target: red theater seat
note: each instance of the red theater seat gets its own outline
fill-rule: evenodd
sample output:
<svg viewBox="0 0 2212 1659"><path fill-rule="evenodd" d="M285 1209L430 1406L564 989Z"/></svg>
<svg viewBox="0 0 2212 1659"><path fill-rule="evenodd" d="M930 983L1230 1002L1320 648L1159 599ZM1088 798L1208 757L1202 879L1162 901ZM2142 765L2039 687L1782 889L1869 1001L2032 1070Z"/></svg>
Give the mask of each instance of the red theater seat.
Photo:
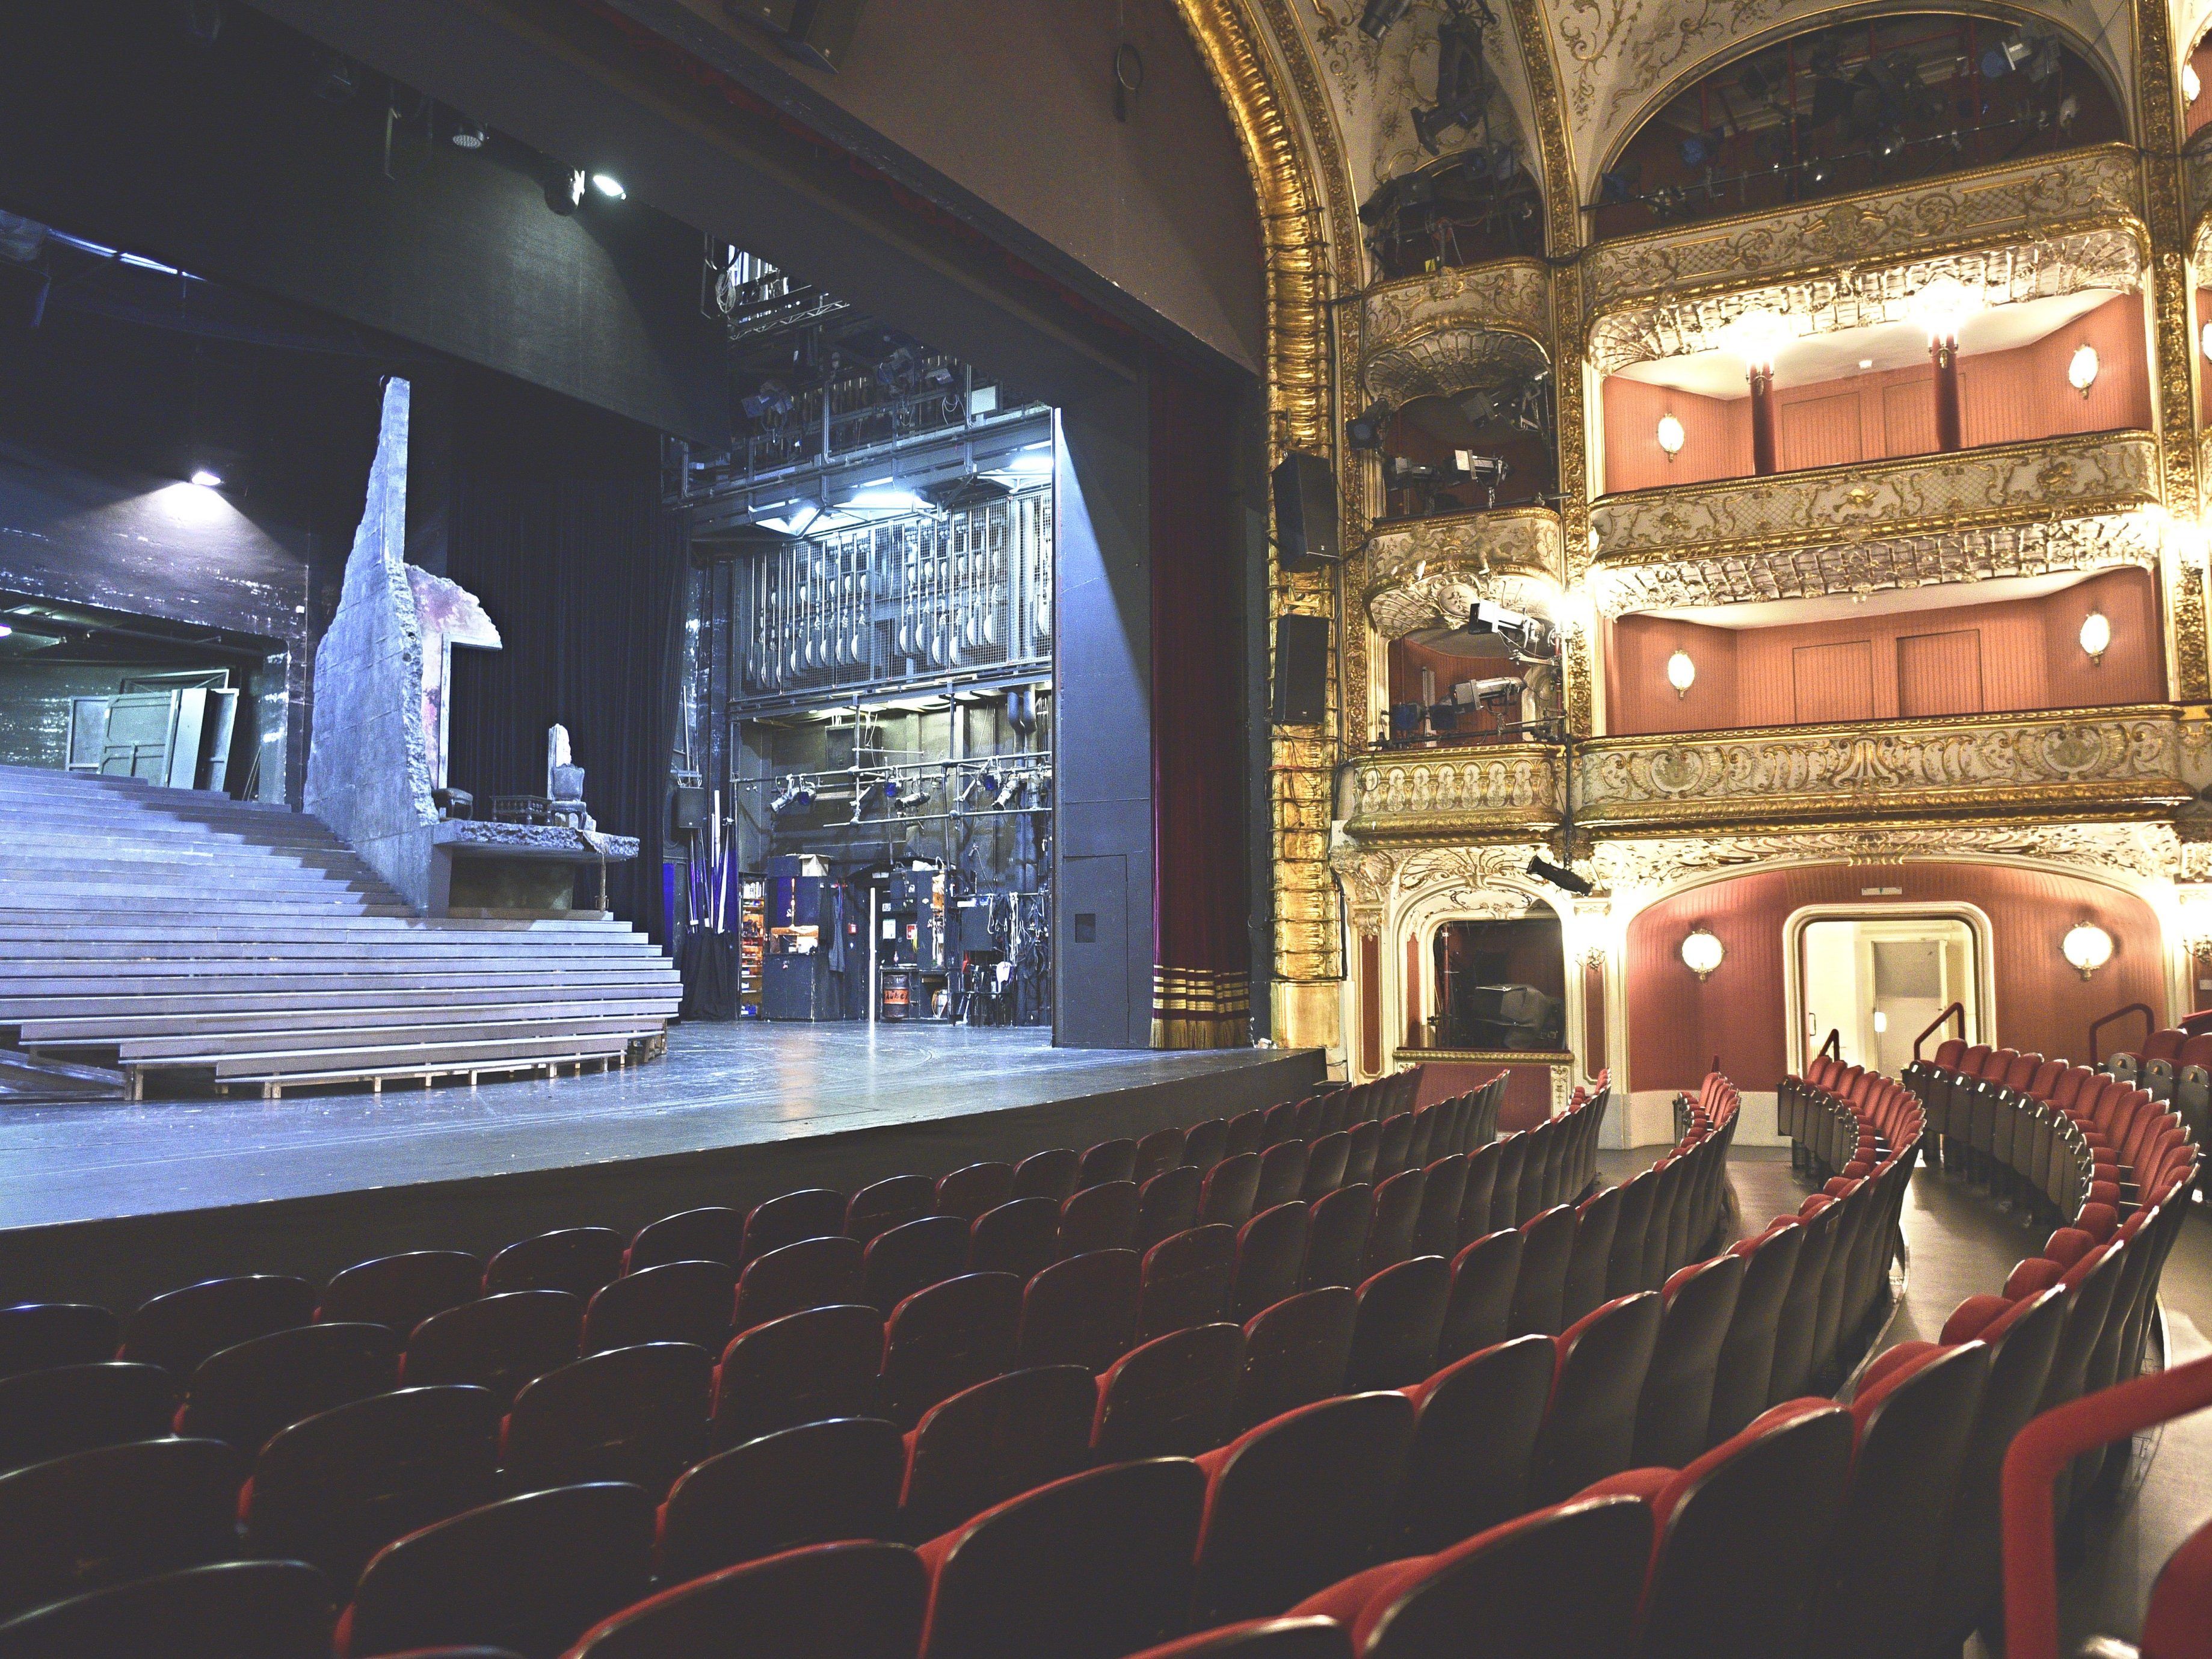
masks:
<svg viewBox="0 0 2212 1659"><path fill-rule="evenodd" d="M709 1437L716 1448L730 1447L786 1427L829 1418L866 1415L874 1411L884 1345L884 1323L871 1307L851 1304L803 1311L739 1334L725 1350L717 1370Z"/></svg>
<svg viewBox="0 0 2212 1659"><path fill-rule="evenodd" d="M312 1567L299 1562L225 1560L148 1577L59 1601L0 1625L0 1655L8 1659L104 1659L106 1655L150 1659L329 1659L335 1597L329 1579Z"/></svg>
<svg viewBox="0 0 2212 1659"><path fill-rule="evenodd" d="M555 1231L511 1244L493 1255L486 1267L483 1285L485 1295L525 1291L564 1291L584 1300L621 1273L629 1241L613 1230L599 1227L578 1227Z"/></svg>
<svg viewBox="0 0 2212 1659"><path fill-rule="evenodd" d="M1744 1258L1726 1254L1680 1268L1668 1282L1662 1294L1663 1313L1638 1403L1632 1463L1682 1468L1705 1450L1721 1357L1741 1291L1745 1269Z"/></svg>
<svg viewBox="0 0 2212 1659"><path fill-rule="evenodd" d="M489 1389L503 1408L527 1382L577 1358L584 1304L568 1291L541 1290L501 1293L464 1304L422 1322L410 1337L402 1363L401 1379L409 1387L452 1383L472 1384Z"/></svg>
<svg viewBox="0 0 2212 1659"><path fill-rule="evenodd" d="M1536 1445L1531 1478L1531 1498L1539 1504L1559 1502L1593 1482L1628 1467L1634 1442L1638 1404L1661 1322L1662 1303L1655 1292L1640 1292L1608 1302L1555 1340L1558 1364L1548 1414Z"/></svg>
<svg viewBox="0 0 2212 1659"><path fill-rule="evenodd" d="M227 1441L251 1456L276 1431L316 1413L392 1389L398 1364L398 1337L385 1325L361 1323L325 1323L271 1333L211 1354L193 1374L174 1423L179 1434Z"/></svg>
<svg viewBox="0 0 2212 1659"><path fill-rule="evenodd" d="M167 1373L158 1367L118 1362L60 1365L0 1379L0 1473L100 1447L168 1436L175 1407L174 1387Z"/></svg>
<svg viewBox="0 0 2212 1659"><path fill-rule="evenodd" d="M662 1583L675 1583L787 1550L843 1539L893 1539L898 1534L900 1492L906 1478L907 1445L896 1426L883 1419L854 1417L810 1423L764 1436L708 1458L686 1471L671 1489L659 1515L657 1567Z"/></svg>
<svg viewBox="0 0 2212 1659"><path fill-rule="evenodd" d="M982 1212L974 1219L970 1231L966 1266L969 1271L1009 1273L1025 1281L1060 1258L1060 1206L1049 1198L1034 1197L1011 1200Z"/></svg>
<svg viewBox="0 0 2212 1659"><path fill-rule="evenodd" d="M745 1213L730 1207L709 1206L678 1213L649 1224L635 1235L624 1255L623 1272L628 1274L678 1261L711 1261L722 1263L734 1273L744 1262Z"/></svg>
<svg viewBox="0 0 2212 1659"><path fill-rule="evenodd" d="M160 1365L181 1382L210 1354L251 1339L313 1322L316 1298L313 1287L301 1279L255 1274L204 1281L149 1299L125 1322L116 1359Z"/></svg>
<svg viewBox="0 0 2212 1659"><path fill-rule="evenodd" d="M1062 1203L1075 1192L1081 1168L1080 1156L1071 1148L1051 1148L1030 1156L1017 1165L1011 1196L1016 1198L1039 1196L1051 1199L1055 1204Z"/></svg>
<svg viewBox="0 0 2212 1659"><path fill-rule="evenodd" d="M480 1297L484 1265L476 1256L458 1251L433 1250L403 1253L363 1262L342 1271L325 1285L315 1318L331 1322L372 1322L387 1326L404 1341L423 1320Z"/></svg>
<svg viewBox="0 0 2212 1659"><path fill-rule="evenodd" d="M968 1165L943 1176L937 1181L933 1200L934 1212L940 1216L956 1217L970 1223L1012 1198L1014 1177L1013 1165L1002 1162L982 1162Z"/></svg>
<svg viewBox="0 0 2212 1659"><path fill-rule="evenodd" d="M1142 1197L1133 1182L1121 1181L1082 1187L1062 1205L1060 1223L1060 1250L1063 1256L1130 1247L1135 1237Z"/></svg>
<svg viewBox="0 0 2212 1659"><path fill-rule="evenodd" d="M1520 1265L1525 1249L1525 1235L1518 1229L1507 1228L1475 1240L1462 1249L1453 1262L1451 1286L1439 1343L1439 1363L1447 1363L1506 1340Z"/></svg>
<svg viewBox="0 0 2212 1659"><path fill-rule="evenodd" d="M864 1246L847 1236L823 1236L792 1243L751 1259L740 1277L732 1324L739 1332L805 1309L861 1303Z"/></svg>
<svg viewBox="0 0 2212 1659"><path fill-rule="evenodd" d="M745 1219L741 1269L769 1251L806 1239L841 1233L848 1204L845 1194L828 1189L810 1188L780 1195L756 1206Z"/></svg>
<svg viewBox="0 0 2212 1659"><path fill-rule="evenodd" d="M1078 1191L1102 1184L1133 1183L1138 1146L1133 1139L1120 1138L1097 1144L1085 1152L1079 1166Z"/></svg>
<svg viewBox="0 0 2212 1659"><path fill-rule="evenodd" d="M1189 1456L1219 1446L1230 1437L1232 1411L1245 1357L1245 1334L1234 1324L1212 1323L1170 1333L1127 1352L1100 1379L1099 1401L1092 1427L1093 1460L1102 1464L1158 1456Z"/></svg>
<svg viewBox="0 0 2212 1659"><path fill-rule="evenodd" d="M1236 1265L1237 1230L1232 1226L1215 1222L1175 1235L1154 1246L1143 1258L1135 1340L1143 1342L1174 1329L1218 1321L1226 1309Z"/></svg>
<svg viewBox="0 0 2212 1659"><path fill-rule="evenodd" d="M1298 1291L1304 1283L1310 1212L1303 1201L1289 1201L1258 1212L1238 1232L1235 1273L1231 1286L1230 1315L1240 1322Z"/></svg>
<svg viewBox="0 0 2212 1659"><path fill-rule="evenodd" d="M915 1293L897 1306L886 1327L878 1399L879 1413L904 1428L912 1427L930 1407L959 1391L1011 1369L1016 1351L1022 1300L1022 1283L1007 1273L974 1273L953 1279Z"/></svg>
<svg viewBox="0 0 2212 1659"><path fill-rule="evenodd" d="M919 1175L900 1175L872 1184L854 1194L847 1206L842 1231L864 1247L882 1232L929 1214L935 1203L935 1183Z"/></svg>
<svg viewBox="0 0 2212 1659"><path fill-rule="evenodd" d="M908 1438L908 1461L902 1501L902 1531L910 1540L934 1536L1024 1491L1080 1471L1091 1463L1091 1437L1098 1397L1098 1382L1079 1366L1054 1366L1012 1371L957 1394L931 1409Z"/></svg>
<svg viewBox="0 0 2212 1659"><path fill-rule="evenodd" d="M623 1481L637 1486L658 1500L682 1470L704 1453L713 1383L714 1356L706 1349L685 1344L658 1343L616 1349L574 1362L538 1377L519 1393L501 1429L501 1460L508 1488L518 1491L597 1481Z"/></svg>
<svg viewBox="0 0 2212 1659"><path fill-rule="evenodd" d="M580 1347L585 1355L652 1342L690 1343L718 1356L731 1336L737 1279L732 1265L718 1260L684 1260L649 1267L625 1274L595 1293L586 1309Z"/></svg>
<svg viewBox="0 0 2212 1659"><path fill-rule="evenodd" d="M1199 1170L1187 1164L1177 1165L1157 1174L1141 1184L1133 1248L1145 1251L1167 1237L1196 1225L1204 1177Z"/></svg>
<svg viewBox="0 0 2212 1659"><path fill-rule="evenodd" d="M1352 1391L1405 1387L1419 1381L1435 1370L1451 1280L1450 1267L1441 1255L1419 1255L1382 1270L1358 1288L1352 1343L1343 1385Z"/></svg>
<svg viewBox="0 0 2212 1659"><path fill-rule="evenodd" d="M970 1224L957 1215L935 1215L898 1224L878 1233L866 1247L859 1299L887 1316L912 1293L958 1275L967 1267Z"/></svg>
<svg viewBox="0 0 2212 1659"><path fill-rule="evenodd" d="M689 1659L711 1653L718 1659L798 1659L800 1655L840 1659L913 1659L919 1641L928 1587L928 1575L914 1551L892 1542L841 1541L797 1549L681 1583L618 1613L593 1628L570 1652L568 1659Z"/></svg>
<svg viewBox="0 0 2212 1659"><path fill-rule="evenodd" d="M1526 1511L1533 1453L1548 1404L1556 1364L1553 1339L1534 1334L1488 1347L1455 1362L1406 1391L1417 1409L1414 1436L1407 1461L1406 1486L1399 1502L1400 1544L1417 1551L1442 1548Z"/></svg>
<svg viewBox="0 0 2212 1659"><path fill-rule="evenodd" d="M113 1359L120 1337L120 1322L108 1309L84 1304L27 1303L0 1308L0 1379L48 1367L90 1364Z"/></svg>
<svg viewBox="0 0 2212 1659"><path fill-rule="evenodd" d="M1364 1182L1351 1182L1314 1201L1310 1206L1310 1222L1306 1253L1305 1283L1308 1288L1338 1285L1349 1288L1363 1280L1362 1270L1373 1211L1373 1188Z"/></svg>
<svg viewBox="0 0 2212 1659"><path fill-rule="evenodd" d="M1357 1327L1358 1298L1342 1286L1327 1286L1285 1299L1249 1321L1243 1329L1243 1361L1234 1409L1235 1425L1240 1431L1295 1408L1343 1392Z"/></svg>

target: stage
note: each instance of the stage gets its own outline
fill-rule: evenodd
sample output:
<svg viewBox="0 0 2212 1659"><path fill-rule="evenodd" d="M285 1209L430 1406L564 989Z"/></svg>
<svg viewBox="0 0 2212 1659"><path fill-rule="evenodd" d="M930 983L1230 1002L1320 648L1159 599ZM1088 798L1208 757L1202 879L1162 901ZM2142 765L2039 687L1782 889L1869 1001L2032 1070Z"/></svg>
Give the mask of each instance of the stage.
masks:
<svg viewBox="0 0 2212 1659"><path fill-rule="evenodd" d="M915 1025L745 1024L678 1026L664 1059L625 1070L545 1080L193 1101L0 1107L0 1300L85 1298L123 1310L155 1291L219 1273L294 1272L316 1279L370 1255L422 1247L488 1251L550 1226L592 1224L632 1229L667 1212L709 1203L744 1206L777 1192L815 1184L849 1190L896 1172L940 1173L965 1163L1184 1124L1299 1095L1322 1074L1317 1053L1242 1049L1194 1053L1054 1048L1043 1030Z"/></svg>

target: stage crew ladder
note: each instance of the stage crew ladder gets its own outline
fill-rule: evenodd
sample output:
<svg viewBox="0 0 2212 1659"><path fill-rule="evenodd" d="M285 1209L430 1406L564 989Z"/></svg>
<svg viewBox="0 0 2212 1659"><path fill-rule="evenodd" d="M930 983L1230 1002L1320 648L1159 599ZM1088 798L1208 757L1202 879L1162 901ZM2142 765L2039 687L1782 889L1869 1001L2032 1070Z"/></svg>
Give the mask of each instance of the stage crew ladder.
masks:
<svg viewBox="0 0 2212 1659"><path fill-rule="evenodd" d="M286 1088L559 1070L621 1064L659 1051L681 997L673 965L639 932L589 911L553 921L418 917L321 822L289 809L120 779L0 766L0 1042L35 1056L117 1067L134 1097L252 1086L271 1098Z"/></svg>

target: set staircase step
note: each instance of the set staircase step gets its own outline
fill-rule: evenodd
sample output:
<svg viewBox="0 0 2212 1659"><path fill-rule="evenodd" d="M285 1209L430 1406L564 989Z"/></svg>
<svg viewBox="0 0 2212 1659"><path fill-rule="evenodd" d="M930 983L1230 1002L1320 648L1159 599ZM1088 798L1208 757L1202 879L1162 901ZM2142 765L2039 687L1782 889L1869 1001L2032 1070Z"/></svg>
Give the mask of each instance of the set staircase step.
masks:
<svg viewBox="0 0 2212 1659"><path fill-rule="evenodd" d="M501 971L466 970L448 974L319 971L304 975L287 969L266 975L152 974L127 975L58 975L10 981L0 991L0 1024L50 1011L49 1005L64 1002L76 1007L104 996L117 1002L137 996L187 996L197 1007L210 1008L240 1002L265 1006L270 1000L336 993L405 994L441 997L455 992L537 986L584 987L632 987L676 982L663 957L647 957L629 964L551 971L533 966Z"/></svg>
<svg viewBox="0 0 2212 1659"><path fill-rule="evenodd" d="M618 1012L573 1013L560 1018L487 1018L430 1021L406 1020L384 1024L311 1027L295 1030L266 1030L128 1038L118 1045L120 1062L185 1067L215 1066L218 1072L237 1060L257 1060L271 1062L304 1052L325 1055L369 1049L381 1053L428 1045L445 1048L532 1041L571 1033L595 1036L637 1036L659 1028L662 1018Z"/></svg>
<svg viewBox="0 0 2212 1659"><path fill-rule="evenodd" d="M319 934L377 936L424 925L406 906L391 906L369 911L298 914L277 908L240 915L231 907L212 913L188 909L146 911L142 921L117 913L99 912L72 925L72 938L98 939L283 939ZM556 919L440 918L435 926L441 933L474 935L527 933L536 936L582 932L604 927L595 921ZM0 908L0 955L5 955L7 940L48 936L52 925L51 911Z"/></svg>
<svg viewBox="0 0 2212 1659"><path fill-rule="evenodd" d="M673 1015L681 993L642 987L626 994L586 997L562 995L536 1000L495 993L447 998L427 1012L422 1006L360 1000L350 1006L289 1006L258 1011L232 1010L224 1012L104 1013L89 1017L33 1018L21 1022L18 1041L37 1048L72 1043L120 1045L129 1054L139 1040L189 1040L321 1030L377 1030L502 1018L513 1022L621 1018L655 1022Z"/></svg>

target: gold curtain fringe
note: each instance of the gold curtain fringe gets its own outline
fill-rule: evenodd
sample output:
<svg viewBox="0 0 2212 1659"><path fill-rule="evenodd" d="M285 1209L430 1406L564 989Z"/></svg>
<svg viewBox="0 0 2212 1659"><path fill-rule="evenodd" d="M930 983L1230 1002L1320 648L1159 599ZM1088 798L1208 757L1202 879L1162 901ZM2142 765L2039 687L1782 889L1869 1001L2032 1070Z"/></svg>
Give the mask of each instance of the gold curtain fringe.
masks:
<svg viewBox="0 0 2212 1659"><path fill-rule="evenodd" d="M1194 1049L1243 1047L1249 1041L1249 980L1243 971L1158 966L1155 966L1151 1044L1157 1049Z"/></svg>

